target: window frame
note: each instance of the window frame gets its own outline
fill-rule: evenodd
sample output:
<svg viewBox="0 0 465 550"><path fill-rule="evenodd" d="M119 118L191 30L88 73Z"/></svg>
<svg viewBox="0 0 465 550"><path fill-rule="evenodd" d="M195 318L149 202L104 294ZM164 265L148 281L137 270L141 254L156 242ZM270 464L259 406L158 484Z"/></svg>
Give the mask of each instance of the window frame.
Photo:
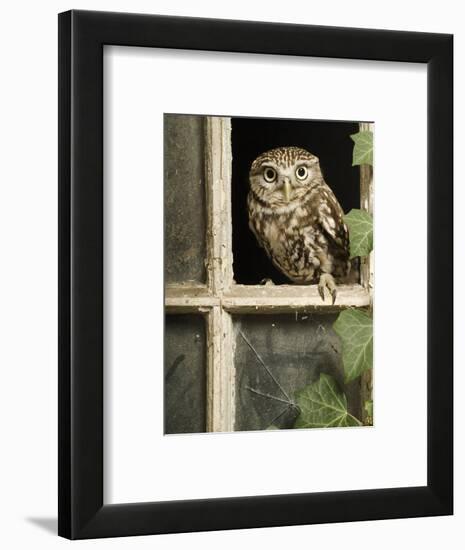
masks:
<svg viewBox="0 0 465 550"><path fill-rule="evenodd" d="M373 252L367 257L361 259L360 284L338 285L337 303L333 305L328 297L322 302L316 285L301 286L291 285L244 285L235 283L233 269L231 187L232 164L231 117L205 116L204 144L207 229L206 234L206 284L171 283L165 286L165 310L167 314L182 313L204 314L206 321L207 379L206 432L231 432L235 430L235 387L236 381L234 360L235 340L232 314L302 313L339 311L351 307L373 307ZM360 208L373 214L373 170L371 166L360 165ZM372 386L372 374L362 376L361 385L362 392ZM373 130L373 124L362 122L358 124L360 130Z"/></svg>
<svg viewBox="0 0 465 550"><path fill-rule="evenodd" d="M175 17L105 12L69 11L59 15L59 421L58 535L71 539L175 533L192 531L249 528L449 515L453 513L453 71L453 35L443 34ZM421 63L427 67L427 210L427 424L427 483L420 486L385 487L351 490L171 501L137 502L113 505L104 502L104 403L104 228L103 50L108 43L129 46L293 56Z"/></svg>

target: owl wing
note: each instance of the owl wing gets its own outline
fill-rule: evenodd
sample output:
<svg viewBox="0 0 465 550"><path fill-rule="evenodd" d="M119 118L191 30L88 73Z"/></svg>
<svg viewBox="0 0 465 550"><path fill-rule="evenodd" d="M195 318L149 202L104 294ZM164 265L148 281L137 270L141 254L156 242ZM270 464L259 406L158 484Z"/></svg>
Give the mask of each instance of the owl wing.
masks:
<svg viewBox="0 0 465 550"><path fill-rule="evenodd" d="M349 257L349 235L347 226L343 220L344 213L339 203L330 188L325 185L321 192L321 201L318 210L318 222L327 238L334 244L340 255Z"/></svg>
<svg viewBox="0 0 465 550"><path fill-rule="evenodd" d="M252 193L249 193L247 199L247 204L249 216L249 227L254 235L259 246L265 249L269 253L266 248L256 224L259 224L261 221L261 217L257 208L257 206L254 200Z"/></svg>
<svg viewBox="0 0 465 550"><path fill-rule="evenodd" d="M254 235L259 246L264 248L264 246L260 236L257 232L254 224L252 220L250 218L249 223L249 228L252 232Z"/></svg>

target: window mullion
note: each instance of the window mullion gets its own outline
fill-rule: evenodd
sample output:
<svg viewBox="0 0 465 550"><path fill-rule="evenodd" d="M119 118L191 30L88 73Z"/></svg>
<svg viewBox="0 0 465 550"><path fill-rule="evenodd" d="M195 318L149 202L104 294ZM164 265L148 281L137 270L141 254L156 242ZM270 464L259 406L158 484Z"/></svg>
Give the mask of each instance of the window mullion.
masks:
<svg viewBox="0 0 465 550"><path fill-rule="evenodd" d="M214 432L228 432L234 430L235 408L235 396L234 347L233 327L231 316L219 306L215 306L209 311L207 325L207 337L208 341L207 354L207 431Z"/></svg>
<svg viewBox="0 0 465 550"><path fill-rule="evenodd" d="M228 117L207 117L205 139L208 225L207 236L207 285L212 297L218 303L209 310L207 321L207 431L220 432L233 431L235 414L234 399L235 374L234 370L233 345L234 341L232 319L228 312L224 311L222 305L223 293L232 287L232 231L231 208L231 123Z"/></svg>
<svg viewBox="0 0 465 550"><path fill-rule="evenodd" d="M206 172L207 194L208 227L207 236L207 284L214 295L219 296L224 291L230 289L232 282L232 231L231 208L231 126L230 119L226 117L206 117Z"/></svg>
<svg viewBox="0 0 465 550"><path fill-rule="evenodd" d="M373 166L364 164L360 166L360 184L361 208L373 215ZM364 406L366 402L372 399L373 391L373 370L371 369L362 374L360 378L361 412L362 422L367 423L369 414L368 409ZM374 275L373 266L373 251L368 256L361 259L361 283L366 288L370 298L370 306L372 306L373 296ZM360 123L360 131L373 131L373 124L369 123Z"/></svg>
<svg viewBox="0 0 465 550"><path fill-rule="evenodd" d="M366 164L362 164L360 167L360 203L361 209L365 210L371 214L373 214L373 166ZM368 290L370 297L370 304L372 299L373 287L373 251L369 256L361 259L361 283ZM373 124L369 123L359 123L360 131L373 131Z"/></svg>

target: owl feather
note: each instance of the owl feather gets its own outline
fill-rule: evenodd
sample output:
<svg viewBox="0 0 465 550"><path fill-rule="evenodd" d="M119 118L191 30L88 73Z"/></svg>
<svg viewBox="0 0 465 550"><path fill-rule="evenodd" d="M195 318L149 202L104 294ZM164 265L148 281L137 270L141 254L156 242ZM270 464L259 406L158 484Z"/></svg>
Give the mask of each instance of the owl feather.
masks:
<svg viewBox="0 0 465 550"><path fill-rule="evenodd" d="M304 149L296 147L280 147L266 152L255 159L251 166L249 177L250 189L248 197L249 224L258 242L264 249L275 266L295 284L318 284L320 293L324 300L324 287L328 288L332 295L334 304L336 296L335 280L341 283L350 270L348 229L343 219L343 211L334 194L323 178L317 157Z"/></svg>

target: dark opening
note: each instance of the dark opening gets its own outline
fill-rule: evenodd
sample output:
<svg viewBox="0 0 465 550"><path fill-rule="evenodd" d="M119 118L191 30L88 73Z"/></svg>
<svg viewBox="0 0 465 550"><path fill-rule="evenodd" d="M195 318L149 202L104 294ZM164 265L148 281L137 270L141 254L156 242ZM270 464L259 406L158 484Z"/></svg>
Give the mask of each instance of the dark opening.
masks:
<svg viewBox="0 0 465 550"><path fill-rule="evenodd" d="M353 208L360 208L360 199L359 166L352 167L353 142L349 137L360 130L357 122L306 121L286 119L232 118L232 197L234 280L239 284L258 284L264 279L270 279L276 284L290 284L289 280L274 267L263 249L258 244L248 225L247 196L249 187L248 176L250 166L254 159L267 150L281 146L296 146L304 148L319 157L321 168L327 184L331 187L346 214Z"/></svg>

